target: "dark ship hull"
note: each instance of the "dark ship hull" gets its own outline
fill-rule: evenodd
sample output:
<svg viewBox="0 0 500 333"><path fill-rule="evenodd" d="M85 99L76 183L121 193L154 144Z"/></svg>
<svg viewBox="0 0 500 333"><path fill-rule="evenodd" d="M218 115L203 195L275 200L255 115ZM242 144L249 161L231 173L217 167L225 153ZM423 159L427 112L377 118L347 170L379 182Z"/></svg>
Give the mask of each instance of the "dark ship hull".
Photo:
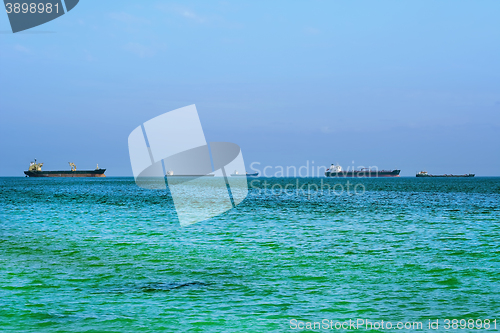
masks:
<svg viewBox="0 0 500 333"><path fill-rule="evenodd" d="M475 177L475 174L456 175L451 175L444 174L446 175L438 175L420 174L416 174L416 177L436 178L458 178L471 177Z"/></svg>
<svg viewBox="0 0 500 333"><path fill-rule="evenodd" d="M107 169L97 169L95 170L90 170L68 171L23 171L27 177L105 177L104 173Z"/></svg>
<svg viewBox="0 0 500 333"><path fill-rule="evenodd" d="M366 177L374 178L379 177L399 177L400 171L402 170L379 170L381 171L373 170L353 170L351 171L344 171L334 172L326 171L325 174L326 177L357 177L361 178Z"/></svg>

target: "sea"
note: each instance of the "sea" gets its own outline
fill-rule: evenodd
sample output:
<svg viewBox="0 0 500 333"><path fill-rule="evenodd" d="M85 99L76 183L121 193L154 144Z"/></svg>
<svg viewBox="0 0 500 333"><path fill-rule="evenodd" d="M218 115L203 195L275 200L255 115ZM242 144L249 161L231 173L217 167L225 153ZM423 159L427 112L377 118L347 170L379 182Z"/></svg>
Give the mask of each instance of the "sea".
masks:
<svg viewBox="0 0 500 333"><path fill-rule="evenodd" d="M132 178L0 178L0 332L245 332L352 331L381 332L395 331L448 332L500 332L500 178L373 178L369 179L319 178L248 178L249 194L240 204L219 216L187 226L180 226L170 192L163 190L150 190L138 187Z"/></svg>

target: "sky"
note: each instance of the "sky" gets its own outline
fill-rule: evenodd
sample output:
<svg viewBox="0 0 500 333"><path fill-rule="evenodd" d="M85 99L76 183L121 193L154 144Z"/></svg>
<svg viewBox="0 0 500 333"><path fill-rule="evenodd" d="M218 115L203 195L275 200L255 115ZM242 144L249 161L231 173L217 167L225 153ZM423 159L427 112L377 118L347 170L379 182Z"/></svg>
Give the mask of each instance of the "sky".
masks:
<svg viewBox="0 0 500 333"><path fill-rule="evenodd" d="M72 11L50 22L23 32L13 34L6 14L0 15L0 176L21 176L35 157L44 164L43 170L69 170L68 162L74 162L79 169L94 169L97 163L111 176L132 176L127 137L137 126L163 113L192 104L196 105L208 142L223 141L236 143L241 147L247 170L269 167L268 176L279 166L327 166L336 162L345 167L376 166L380 169L401 169L401 176L412 176L423 169L431 173L474 173L478 176L500 176L500 2L496 1L257 1L112 1L82 0Z"/></svg>

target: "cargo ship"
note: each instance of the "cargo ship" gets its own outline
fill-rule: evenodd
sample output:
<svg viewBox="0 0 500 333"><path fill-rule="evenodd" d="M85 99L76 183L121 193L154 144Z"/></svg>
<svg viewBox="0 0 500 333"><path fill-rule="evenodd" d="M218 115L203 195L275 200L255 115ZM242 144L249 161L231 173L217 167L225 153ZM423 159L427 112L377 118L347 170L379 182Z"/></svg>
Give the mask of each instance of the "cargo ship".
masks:
<svg viewBox="0 0 500 333"><path fill-rule="evenodd" d="M417 172L416 177L446 177L444 178L451 177L457 177L461 178L466 177L475 177L475 174L471 174L455 175L451 174L435 175L431 175L427 173L429 172L423 171L422 171L418 173Z"/></svg>
<svg viewBox="0 0 500 333"><path fill-rule="evenodd" d="M397 169L393 170L380 170L367 168L363 168L359 170L346 170L344 171L340 165L335 165L333 164L326 170L325 175L327 177L360 177L358 178L369 177L371 178L376 177L399 177L400 171L402 171Z"/></svg>
<svg viewBox="0 0 500 333"><path fill-rule="evenodd" d="M191 178L206 177L211 177L215 176L214 174L198 175L188 174L184 174L178 175L173 173L175 172L172 171L167 171L165 177L187 177Z"/></svg>
<svg viewBox="0 0 500 333"><path fill-rule="evenodd" d="M240 173L237 171L236 171L232 174L230 174L230 176L235 177L241 176L254 177L258 176L259 174L258 172L252 173L247 173L249 172L244 173Z"/></svg>
<svg viewBox="0 0 500 333"><path fill-rule="evenodd" d="M107 169L100 169L98 165L95 170L77 170L75 163L69 162L71 170L57 171L42 171L41 169L44 163L37 163L36 158L35 161L30 163L28 171L24 171L25 177L105 177L104 173Z"/></svg>

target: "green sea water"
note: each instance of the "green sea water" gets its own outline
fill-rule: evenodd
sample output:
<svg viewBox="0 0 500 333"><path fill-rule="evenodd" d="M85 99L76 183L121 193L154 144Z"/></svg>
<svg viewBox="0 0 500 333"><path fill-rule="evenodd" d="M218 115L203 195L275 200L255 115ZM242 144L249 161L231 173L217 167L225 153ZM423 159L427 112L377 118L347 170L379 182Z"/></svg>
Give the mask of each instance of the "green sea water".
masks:
<svg viewBox="0 0 500 333"><path fill-rule="evenodd" d="M287 193L275 190L298 181L292 178L254 179L248 197L239 206L218 217L186 227L180 227L169 193L161 190L148 190L137 187L132 178L72 179L0 178L0 332L278 332L301 331L291 323L362 320L423 323L422 331L436 331L426 327L429 320L439 319L439 332L500 331L500 178L429 179L407 178L350 180L364 185L355 192L329 193L313 188L307 192L291 187ZM491 319L490 330L446 330L443 323L445 319ZM299 179L299 186L320 185L321 179ZM347 185L345 179L322 179L325 183Z"/></svg>

